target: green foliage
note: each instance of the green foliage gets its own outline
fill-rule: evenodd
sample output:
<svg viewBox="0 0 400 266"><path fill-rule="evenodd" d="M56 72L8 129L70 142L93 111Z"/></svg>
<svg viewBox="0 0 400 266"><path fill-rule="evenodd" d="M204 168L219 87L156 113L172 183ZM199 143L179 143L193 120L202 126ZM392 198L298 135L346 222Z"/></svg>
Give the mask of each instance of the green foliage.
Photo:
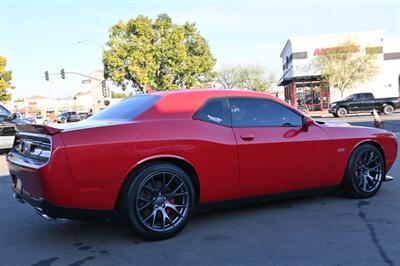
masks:
<svg viewBox="0 0 400 266"><path fill-rule="evenodd" d="M111 91L111 98L124 98L128 97L128 95L122 92L118 93L118 92Z"/></svg>
<svg viewBox="0 0 400 266"><path fill-rule="evenodd" d="M226 67L222 69L218 72L218 82L226 89L247 89L257 91L265 92L270 90L273 85L276 81L276 75L272 73L266 74L263 68L259 66L239 66Z"/></svg>
<svg viewBox="0 0 400 266"><path fill-rule="evenodd" d="M358 53L359 47L354 41L349 39L341 43L336 47L323 50L321 55L316 58L315 63L316 66L325 80L329 80L332 86L340 91L342 99L345 91L350 88L354 87L358 83L363 83L374 78L377 74L379 70L376 60L377 59L377 55L373 53Z"/></svg>
<svg viewBox="0 0 400 266"><path fill-rule="evenodd" d="M105 71L105 77L110 79L125 90L130 85L141 90L150 87L160 90L170 90L193 87L215 75L212 70L216 62L211 53L207 41L202 37L194 24L188 22L182 25L173 24L171 19L167 14L162 14L154 21L147 17L142 15L132 19L125 23L121 21L111 27L107 48L103 54L103 60Z"/></svg>
<svg viewBox="0 0 400 266"><path fill-rule="evenodd" d="M7 61L6 57L0 55L0 101L2 102L6 102L11 100L12 95L8 91L8 89L15 89L15 87L11 85L12 75L12 71L7 71L6 69L6 65Z"/></svg>

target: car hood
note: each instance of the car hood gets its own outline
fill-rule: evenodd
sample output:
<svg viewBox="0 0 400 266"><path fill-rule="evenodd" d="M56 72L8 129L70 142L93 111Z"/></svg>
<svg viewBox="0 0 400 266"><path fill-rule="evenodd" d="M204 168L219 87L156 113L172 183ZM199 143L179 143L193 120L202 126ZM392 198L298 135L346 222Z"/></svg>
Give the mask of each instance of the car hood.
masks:
<svg viewBox="0 0 400 266"><path fill-rule="evenodd" d="M346 122L340 121L329 121L319 120L315 120L316 123L320 125L322 125L328 127L353 127L352 125Z"/></svg>

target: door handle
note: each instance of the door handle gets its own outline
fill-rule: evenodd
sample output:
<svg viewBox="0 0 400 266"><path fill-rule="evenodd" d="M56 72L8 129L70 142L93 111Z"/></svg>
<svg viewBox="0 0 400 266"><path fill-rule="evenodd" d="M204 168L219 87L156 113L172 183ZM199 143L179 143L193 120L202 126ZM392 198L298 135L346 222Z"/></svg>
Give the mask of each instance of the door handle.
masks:
<svg viewBox="0 0 400 266"><path fill-rule="evenodd" d="M245 141L252 141L254 139L254 135L240 135L240 138L244 140Z"/></svg>

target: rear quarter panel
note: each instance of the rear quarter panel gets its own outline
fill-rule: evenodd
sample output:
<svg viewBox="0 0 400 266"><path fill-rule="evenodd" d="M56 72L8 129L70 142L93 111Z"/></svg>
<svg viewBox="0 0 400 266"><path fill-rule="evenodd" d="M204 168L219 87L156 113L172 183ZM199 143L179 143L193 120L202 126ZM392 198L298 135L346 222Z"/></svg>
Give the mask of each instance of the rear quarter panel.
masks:
<svg viewBox="0 0 400 266"><path fill-rule="evenodd" d="M191 164L196 171L199 178L200 188L200 203L236 198L240 194L236 145L236 141L232 129L200 121L188 119L177 119L173 120L159 120L135 122L118 125L63 132L61 135L66 148L73 178L82 183L101 184L103 190L108 192L99 192L99 195L103 194L107 196L109 201L115 201L122 183L135 166L149 159L160 157L166 157L181 158Z"/></svg>

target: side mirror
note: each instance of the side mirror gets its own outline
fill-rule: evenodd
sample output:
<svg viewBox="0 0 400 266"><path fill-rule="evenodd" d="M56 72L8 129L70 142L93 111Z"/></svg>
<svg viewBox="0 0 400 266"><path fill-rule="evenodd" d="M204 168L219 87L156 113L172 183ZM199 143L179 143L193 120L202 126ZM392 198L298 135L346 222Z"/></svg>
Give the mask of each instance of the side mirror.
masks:
<svg viewBox="0 0 400 266"><path fill-rule="evenodd" d="M12 120L18 118L18 114L16 113L12 113L12 117L11 115L12 119Z"/></svg>
<svg viewBox="0 0 400 266"><path fill-rule="evenodd" d="M302 128L304 131L308 131L308 129L312 124L313 126L314 121L310 118L306 116L303 116L302 119Z"/></svg>

